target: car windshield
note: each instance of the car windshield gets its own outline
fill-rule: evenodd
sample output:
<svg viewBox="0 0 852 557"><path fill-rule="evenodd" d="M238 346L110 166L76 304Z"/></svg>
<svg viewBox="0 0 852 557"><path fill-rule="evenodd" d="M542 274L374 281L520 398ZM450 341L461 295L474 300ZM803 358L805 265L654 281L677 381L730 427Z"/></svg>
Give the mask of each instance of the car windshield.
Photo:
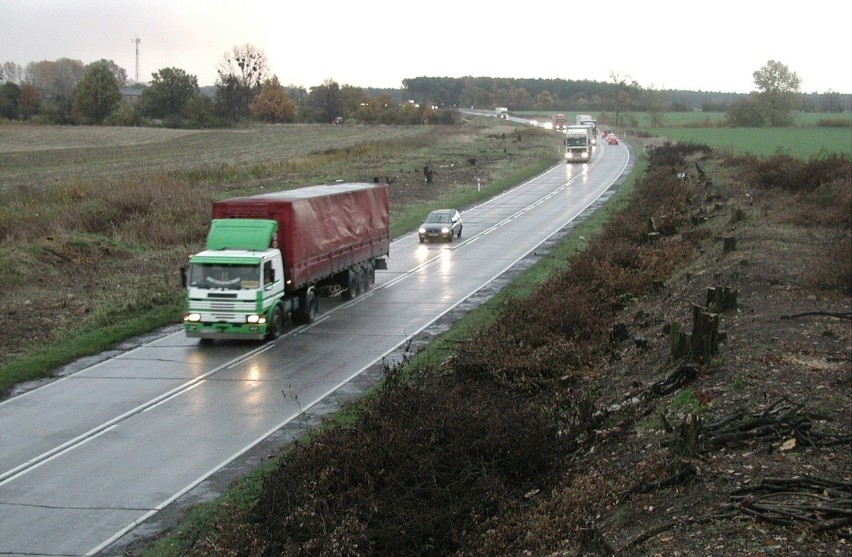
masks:
<svg viewBox="0 0 852 557"><path fill-rule="evenodd" d="M227 289L231 290L250 289L256 289L260 287L260 265L192 263L190 267L189 285L196 287L214 289Z"/></svg>
<svg viewBox="0 0 852 557"><path fill-rule="evenodd" d="M451 216L447 213L432 213L427 216L426 223L451 223Z"/></svg>

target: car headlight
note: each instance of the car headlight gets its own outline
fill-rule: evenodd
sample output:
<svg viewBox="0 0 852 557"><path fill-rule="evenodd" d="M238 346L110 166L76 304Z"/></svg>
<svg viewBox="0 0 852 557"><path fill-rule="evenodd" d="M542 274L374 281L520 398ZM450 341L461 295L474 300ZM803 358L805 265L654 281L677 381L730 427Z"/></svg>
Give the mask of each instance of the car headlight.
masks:
<svg viewBox="0 0 852 557"><path fill-rule="evenodd" d="M251 314L246 316L246 322L252 324L262 324L266 323L266 319L264 315Z"/></svg>
<svg viewBox="0 0 852 557"><path fill-rule="evenodd" d="M449 233L450 229L447 227L442 227L441 232L442 234L446 234Z"/></svg>
<svg viewBox="0 0 852 557"><path fill-rule="evenodd" d="M420 227L418 232L420 233L418 234L424 234L426 233L426 229L424 227Z"/></svg>
<svg viewBox="0 0 852 557"><path fill-rule="evenodd" d="M197 313L188 313L184 315L184 321L189 322L200 322L201 320L201 314Z"/></svg>

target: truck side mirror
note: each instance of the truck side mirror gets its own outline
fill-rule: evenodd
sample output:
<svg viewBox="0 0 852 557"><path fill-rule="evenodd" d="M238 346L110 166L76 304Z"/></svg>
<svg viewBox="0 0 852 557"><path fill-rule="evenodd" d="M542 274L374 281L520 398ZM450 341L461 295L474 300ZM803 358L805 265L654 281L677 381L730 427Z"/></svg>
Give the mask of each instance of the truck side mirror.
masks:
<svg viewBox="0 0 852 557"><path fill-rule="evenodd" d="M186 272L187 270L185 266L181 266L180 269L180 273L182 289L187 287L187 279Z"/></svg>

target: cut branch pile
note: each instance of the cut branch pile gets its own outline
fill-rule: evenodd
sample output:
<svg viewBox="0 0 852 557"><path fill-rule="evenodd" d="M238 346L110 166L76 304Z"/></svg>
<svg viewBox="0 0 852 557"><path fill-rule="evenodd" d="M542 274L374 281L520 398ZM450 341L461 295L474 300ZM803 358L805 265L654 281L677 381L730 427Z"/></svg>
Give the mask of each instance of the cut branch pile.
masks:
<svg viewBox="0 0 852 557"><path fill-rule="evenodd" d="M825 447L852 442L850 436L838 436L827 433L814 431L812 427L812 416L803 411L804 407L800 404L791 402L784 397L760 412L748 414L742 409L714 423L706 424L701 439L699 452L710 452L725 447L736 447L764 440L794 440L797 445L816 447Z"/></svg>
<svg viewBox="0 0 852 557"><path fill-rule="evenodd" d="M702 524L723 519L729 519L741 512L759 520L779 525L792 526L802 523L808 526L814 531L831 533L845 539L852 539L852 482L806 475L802 477L786 478L766 478L757 485L737 489L729 494L730 501L715 512L703 516L669 521L645 532L633 539L625 546L625 550L635 548L661 533L671 530L679 526Z"/></svg>
<svg viewBox="0 0 852 557"><path fill-rule="evenodd" d="M771 523L785 525L804 523L815 531L831 532L846 539L852 539L852 482L828 479L812 476L788 478L766 478L757 485L738 489L730 494L730 508Z"/></svg>

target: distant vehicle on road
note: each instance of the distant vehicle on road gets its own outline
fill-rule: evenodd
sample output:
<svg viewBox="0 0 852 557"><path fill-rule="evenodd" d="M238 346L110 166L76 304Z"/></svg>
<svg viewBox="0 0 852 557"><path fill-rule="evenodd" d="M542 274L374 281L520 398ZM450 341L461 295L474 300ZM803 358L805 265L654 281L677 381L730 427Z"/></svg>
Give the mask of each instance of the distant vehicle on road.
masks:
<svg viewBox="0 0 852 557"><path fill-rule="evenodd" d="M597 122L591 115L581 114L575 116L576 125L587 125L592 127L591 143L593 146L597 144L597 137L598 133Z"/></svg>
<svg viewBox="0 0 852 557"><path fill-rule="evenodd" d="M499 119L508 119L508 108L504 107L496 107L495 112L495 116Z"/></svg>
<svg viewBox="0 0 852 557"><path fill-rule="evenodd" d="M607 138L607 143L611 145L617 145L619 144L619 140L616 136L612 135L608 135Z"/></svg>
<svg viewBox="0 0 852 557"><path fill-rule="evenodd" d="M443 209L433 211L428 215L418 230L420 242L422 243L428 240L441 240L452 241L454 237L460 238L462 233L462 219L458 211L454 209Z"/></svg>

